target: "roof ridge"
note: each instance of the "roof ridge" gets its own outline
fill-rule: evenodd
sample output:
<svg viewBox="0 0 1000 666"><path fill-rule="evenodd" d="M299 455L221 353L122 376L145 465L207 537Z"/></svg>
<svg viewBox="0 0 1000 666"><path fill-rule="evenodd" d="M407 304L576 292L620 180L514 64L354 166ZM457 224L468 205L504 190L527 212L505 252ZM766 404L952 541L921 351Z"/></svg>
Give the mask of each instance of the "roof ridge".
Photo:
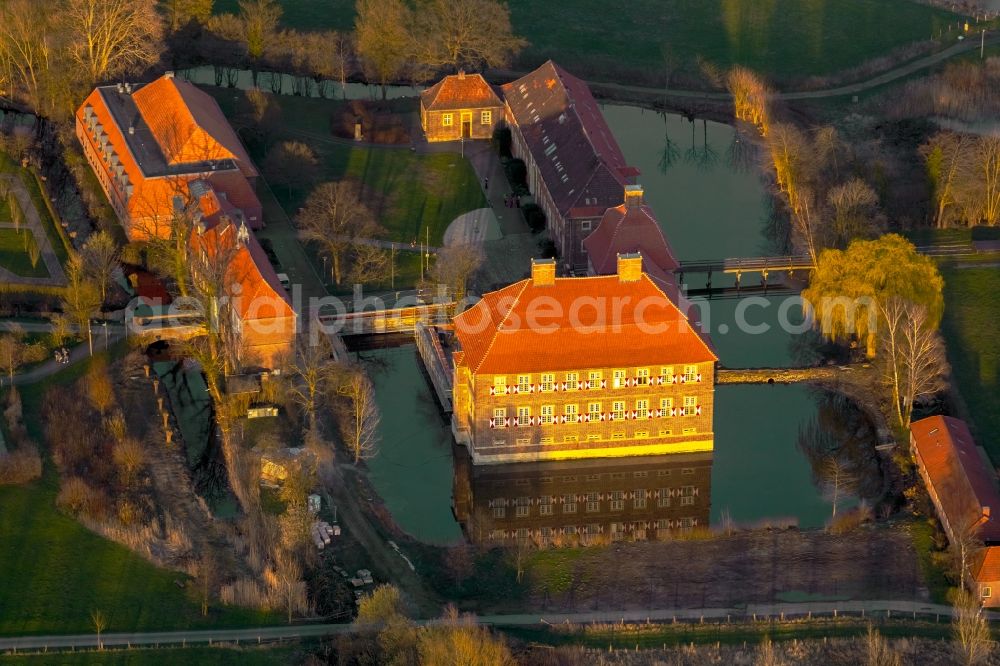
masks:
<svg viewBox="0 0 1000 666"><path fill-rule="evenodd" d="M513 310L515 305L519 302L521 297L526 289L528 284L531 283L531 278L527 278L521 281L522 286L516 297L511 303L506 313L500 321L495 327L489 343L481 357L473 372L478 373L479 369L485 361L493 347L505 321Z"/></svg>

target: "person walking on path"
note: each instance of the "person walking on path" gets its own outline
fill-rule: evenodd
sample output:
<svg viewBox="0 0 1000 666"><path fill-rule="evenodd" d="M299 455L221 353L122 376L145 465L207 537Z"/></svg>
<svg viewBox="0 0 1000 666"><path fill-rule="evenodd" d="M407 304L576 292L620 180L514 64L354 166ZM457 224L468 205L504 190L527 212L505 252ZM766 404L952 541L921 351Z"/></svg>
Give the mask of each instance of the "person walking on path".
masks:
<svg viewBox="0 0 1000 666"><path fill-rule="evenodd" d="M488 176L486 177L484 177L484 191L488 191L489 184L489 180Z"/></svg>

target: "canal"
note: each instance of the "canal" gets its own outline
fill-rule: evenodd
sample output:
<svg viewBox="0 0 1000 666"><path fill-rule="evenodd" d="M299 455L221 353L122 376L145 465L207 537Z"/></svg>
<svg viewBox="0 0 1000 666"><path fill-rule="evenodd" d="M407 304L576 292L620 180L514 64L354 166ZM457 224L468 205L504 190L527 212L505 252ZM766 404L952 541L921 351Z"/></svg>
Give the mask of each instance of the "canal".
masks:
<svg viewBox="0 0 1000 666"><path fill-rule="evenodd" d="M881 484L876 460L869 441L862 441L870 432L858 410L802 385L786 386L723 386L716 390L715 448L710 485L711 523L759 524L772 521L809 528L821 527L831 516L832 504L822 482L823 460L846 455L845 464L856 473L860 495L876 497ZM607 105L603 111L629 162L640 168L647 200L656 212L680 260L710 259L767 254L770 249L765 231L770 205L749 147L728 125L624 106ZM442 544L461 538L452 514L452 460L450 431L436 406L412 345L366 352L382 414L382 448L370 464L373 484L402 529L422 540ZM702 319L709 329L723 365L730 367L757 367L797 365L808 361L801 335L784 329L803 331L801 307L784 295L751 301L727 299L701 303ZM844 419L855 425L841 434L836 425ZM840 508L857 501L841 497Z"/></svg>

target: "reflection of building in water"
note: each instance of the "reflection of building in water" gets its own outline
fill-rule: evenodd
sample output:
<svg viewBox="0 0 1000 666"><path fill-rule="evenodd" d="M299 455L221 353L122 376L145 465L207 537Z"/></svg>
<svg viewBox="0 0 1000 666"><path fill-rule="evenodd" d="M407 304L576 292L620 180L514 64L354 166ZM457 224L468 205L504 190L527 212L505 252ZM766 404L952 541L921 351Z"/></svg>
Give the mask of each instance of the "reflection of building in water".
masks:
<svg viewBox="0 0 1000 666"><path fill-rule="evenodd" d="M624 458L534 462L484 466L472 464L464 448L455 447L454 506L456 517L470 541L481 543L501 543L523 539L542 545L589 545L623 540L636 541L661 539L709 525L712 453L698 453Z"/></svg>

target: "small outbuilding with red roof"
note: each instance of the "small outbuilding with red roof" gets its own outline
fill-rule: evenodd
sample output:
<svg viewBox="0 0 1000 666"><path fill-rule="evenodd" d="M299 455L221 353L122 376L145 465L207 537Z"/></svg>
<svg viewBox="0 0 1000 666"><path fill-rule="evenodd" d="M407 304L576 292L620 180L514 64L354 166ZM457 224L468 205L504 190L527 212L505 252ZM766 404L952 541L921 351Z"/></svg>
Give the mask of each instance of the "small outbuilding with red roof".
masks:
<svg viewBox="0 0 1000 666"><path fill-rule="evenodd" d="M503 104L495 91L480 74L468 74L461 71L456 74L447 76L422 93L420 102L421 124L428 142L455 141L462 139L491 139L497 123L502 120Z"/></svg>
<svg viewBox="0 0 1000 666"><path fill-rule="evenodd" d="M971 590L985 606L1000 606L1000 494L996 474L985 455L976 444L967 425L959 419L945 416L934 416L911 423L911 442L919 470L950 544L969 543L966 579Z"/></svg>

